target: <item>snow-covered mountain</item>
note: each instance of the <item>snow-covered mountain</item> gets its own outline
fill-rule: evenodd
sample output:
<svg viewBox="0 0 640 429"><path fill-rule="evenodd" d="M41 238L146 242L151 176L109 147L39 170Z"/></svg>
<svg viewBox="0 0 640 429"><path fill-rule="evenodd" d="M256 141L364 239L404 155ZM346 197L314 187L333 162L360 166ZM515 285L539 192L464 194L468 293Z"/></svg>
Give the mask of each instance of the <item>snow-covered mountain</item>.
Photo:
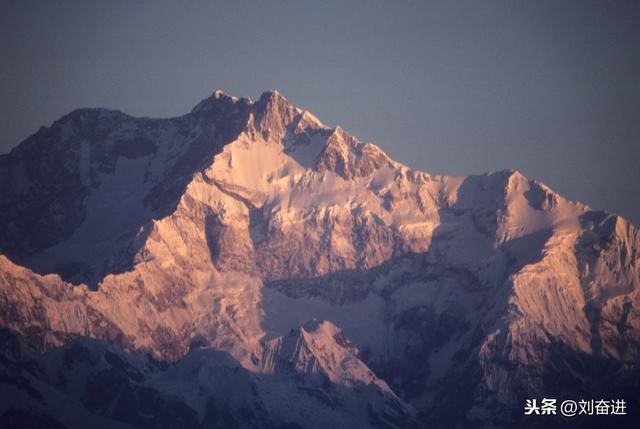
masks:
<svg viewBox="0 0 640 429"><path fill-rule="evenodd" d="M116 366L104 362L107 350L133 366L123 376L137 398L151 388L158 405L178 398L192 422L205 426L207 401L222 402L234 424L315 427L401 427L510 426L517 423L548 426L550 421L521 421L524 397L621 397L638 404L640 353L640 233L627 220L565 199L547 187L512 170L467 177L436 176L414 170L390 159L381 149L347 134L341 127L328 128L310 113L293 106L276 91L264 93L256 102L217 91L184 116L168 119L135 118L105 109L80 109L39 131L0 159L0 324L17 335L21 353L15 363L29 366L28 375L18 375L3 356L3 395L36 383L43 398L55 389L77 401L77 415L113 420L139 427L158 427L120 416L110 404L120 396L109 391L101 408L88 404L75 389ZM59 368L61 356L74 346L86 349L73 389L58 386L48 367ZM24 419L27 412L75 428L79 420L55 418L56 404L12 406L0 411ZM132 402L135 413L168 422L141 403Z"/></svg>

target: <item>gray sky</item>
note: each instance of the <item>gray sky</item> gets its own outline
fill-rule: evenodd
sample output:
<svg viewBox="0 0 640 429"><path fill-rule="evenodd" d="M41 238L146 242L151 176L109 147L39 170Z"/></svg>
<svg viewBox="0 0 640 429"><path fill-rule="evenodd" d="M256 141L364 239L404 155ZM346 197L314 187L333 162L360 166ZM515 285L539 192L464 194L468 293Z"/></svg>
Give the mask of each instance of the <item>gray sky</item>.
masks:
<svg viewBox="0 0 640 429"><path fill-rule="evenodd" d="M109 107L135 115L162 117L183 114L217 88L235 95L256 98L265 90L277 89L294 104L311 111L328 125L339 124L352 134L379 145L395 159L430 173L470 174L512 167L544 182L567 197L621 214L640 224L640 2L612 1L429 1L319 1L140 2L132 1L4 1L0 2L0 153L6 152L36 130L77 107Z"/></svg>

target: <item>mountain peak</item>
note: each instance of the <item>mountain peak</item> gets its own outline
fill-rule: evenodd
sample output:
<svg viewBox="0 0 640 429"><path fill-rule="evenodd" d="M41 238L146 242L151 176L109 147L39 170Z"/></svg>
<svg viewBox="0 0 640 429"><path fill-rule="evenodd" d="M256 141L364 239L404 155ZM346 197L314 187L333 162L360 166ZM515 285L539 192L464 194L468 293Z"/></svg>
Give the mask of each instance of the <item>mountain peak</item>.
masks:
<svg viewBox="0 0 640 429"><path fill-rule="evenodd" d="M277 113L283 113L288 110L296 110L280 92L276 90L271 90L263 93L257 103L255 103L258 110L263 110L274 111Z"/></svg>
<svg viewBox="0 0 640 429"><path fill-rule="evenodd" d="M292 126L299 111L292 105L276 90L272 90L262 94L260 98L253 106L253 113L255 117L255 124L256 128L262 135L265 140L273 139L278 140L284 137L288 129Z"/></svg>
<svg viewBox="0 0 640 429"><path fill-rule="evenodd" d="M217 99L219 99L223 97L229 97L229 95L222 91L218 89L216 90L215 90L212 96L212 98Z"/></svg>
<svg viewBox="0 0 640 429"><path fill-rule="evenodd" d="M238 97L234 96L223 91L219 89L216 89L212 94L211 96L204 100L223 101L229 101L233 103L235 103L238 101Z"/></svg>
<svg viewBox="0 0 640 429"><path fill-rule="evenodd" d="M301 133L308 129L328 129L322 122L309 112L293 105L277 90L271 90L264 92L256 102L248 97L239 98L226 93L218 88L212 95L204 99L192 109L191 114L200 114L204 112L218 112L223 111L234 112L226 108L241 107L243 112L249 115L247 125L262 136L266 140L281 140L288 132Z"/></svg>
<svg viewBox="0 0 640 429"><path fill-rule="evenodd" d="M228 94L221 90L216 89L212 95L202 100L192 109L191 113L198 113L211 110L213 108L215 111L215 106L223 106L227 104L233 104L237 103L239 99L236 97Z"/></svg>
<svg viewBox="0 0 640 429"><path fill-rule="evenodd" d="M261 101L273 101L282 100L286 102L287 101L286 99L278 90L274 89L275 90L270 90L266 91L261 95L260 100Z"/></svg>

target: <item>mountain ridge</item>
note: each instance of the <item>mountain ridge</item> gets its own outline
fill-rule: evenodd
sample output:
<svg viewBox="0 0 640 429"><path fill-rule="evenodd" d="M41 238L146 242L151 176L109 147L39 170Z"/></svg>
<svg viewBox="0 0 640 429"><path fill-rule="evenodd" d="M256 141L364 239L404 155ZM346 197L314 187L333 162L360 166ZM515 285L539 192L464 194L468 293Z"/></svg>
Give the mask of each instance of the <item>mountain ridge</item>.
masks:
<svg viewBox="0 0 640 429"><path fill-rule="evenodd" d="M414 170L390 159L381 149L350 136L339 127L329 129L309 113L291 105L276 91L264 93L257 102L216 92L185 115L169 119L139 119L99 110L83 111L40 131L0 160L0 189L0 223L0 324L18 333L32 347L42 350L60 347L78 335L117 344L127 352L149 352L154 358L179 364L195 342L227 353L249 372L264 373L263 361L292 330L304 336L310 320L325 320L346 337L324 348L338 357L345 343L360 349L351 368L372 368L373 380L357 369L358 379L390 398L403 398L417 410L418 419L436 427L466 424L491 426L496 409L508 411L510 422L518 421L523 395L598 392L602 387L587 367L615 376L621 389L634 382L640 354L640 234L627 220L568 200L513 169L466 177L436 176ZM452 411L445 403L459 400L462 411ZM561 368L567 369L563 384L556 384ZM461 384L464 393L452 388L449 379ZM411 415L403 406L392 408L404 416Z"/></svg>

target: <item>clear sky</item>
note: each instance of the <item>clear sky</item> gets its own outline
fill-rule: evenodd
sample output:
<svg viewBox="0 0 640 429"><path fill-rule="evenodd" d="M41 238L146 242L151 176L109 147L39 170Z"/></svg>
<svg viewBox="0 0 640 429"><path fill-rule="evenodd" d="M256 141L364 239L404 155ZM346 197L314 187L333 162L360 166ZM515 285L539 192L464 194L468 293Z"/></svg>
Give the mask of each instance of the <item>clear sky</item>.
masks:
<svg viewBox="0 0 640 429"><path fill-rule="evenodd" d="M110 107L135 115L162 117L183 114L218 88L234 95L256 98L265 90L277 89L291 102L314 113L329 126L338 124L359 138L376 143L397 160L432 173L463 175L513 167L544 182L567 197L615 212L640 223L640 1L350 1L87 1L5 1L0 2L0 153L4 153L38 129L77 107Z"/></svg>

